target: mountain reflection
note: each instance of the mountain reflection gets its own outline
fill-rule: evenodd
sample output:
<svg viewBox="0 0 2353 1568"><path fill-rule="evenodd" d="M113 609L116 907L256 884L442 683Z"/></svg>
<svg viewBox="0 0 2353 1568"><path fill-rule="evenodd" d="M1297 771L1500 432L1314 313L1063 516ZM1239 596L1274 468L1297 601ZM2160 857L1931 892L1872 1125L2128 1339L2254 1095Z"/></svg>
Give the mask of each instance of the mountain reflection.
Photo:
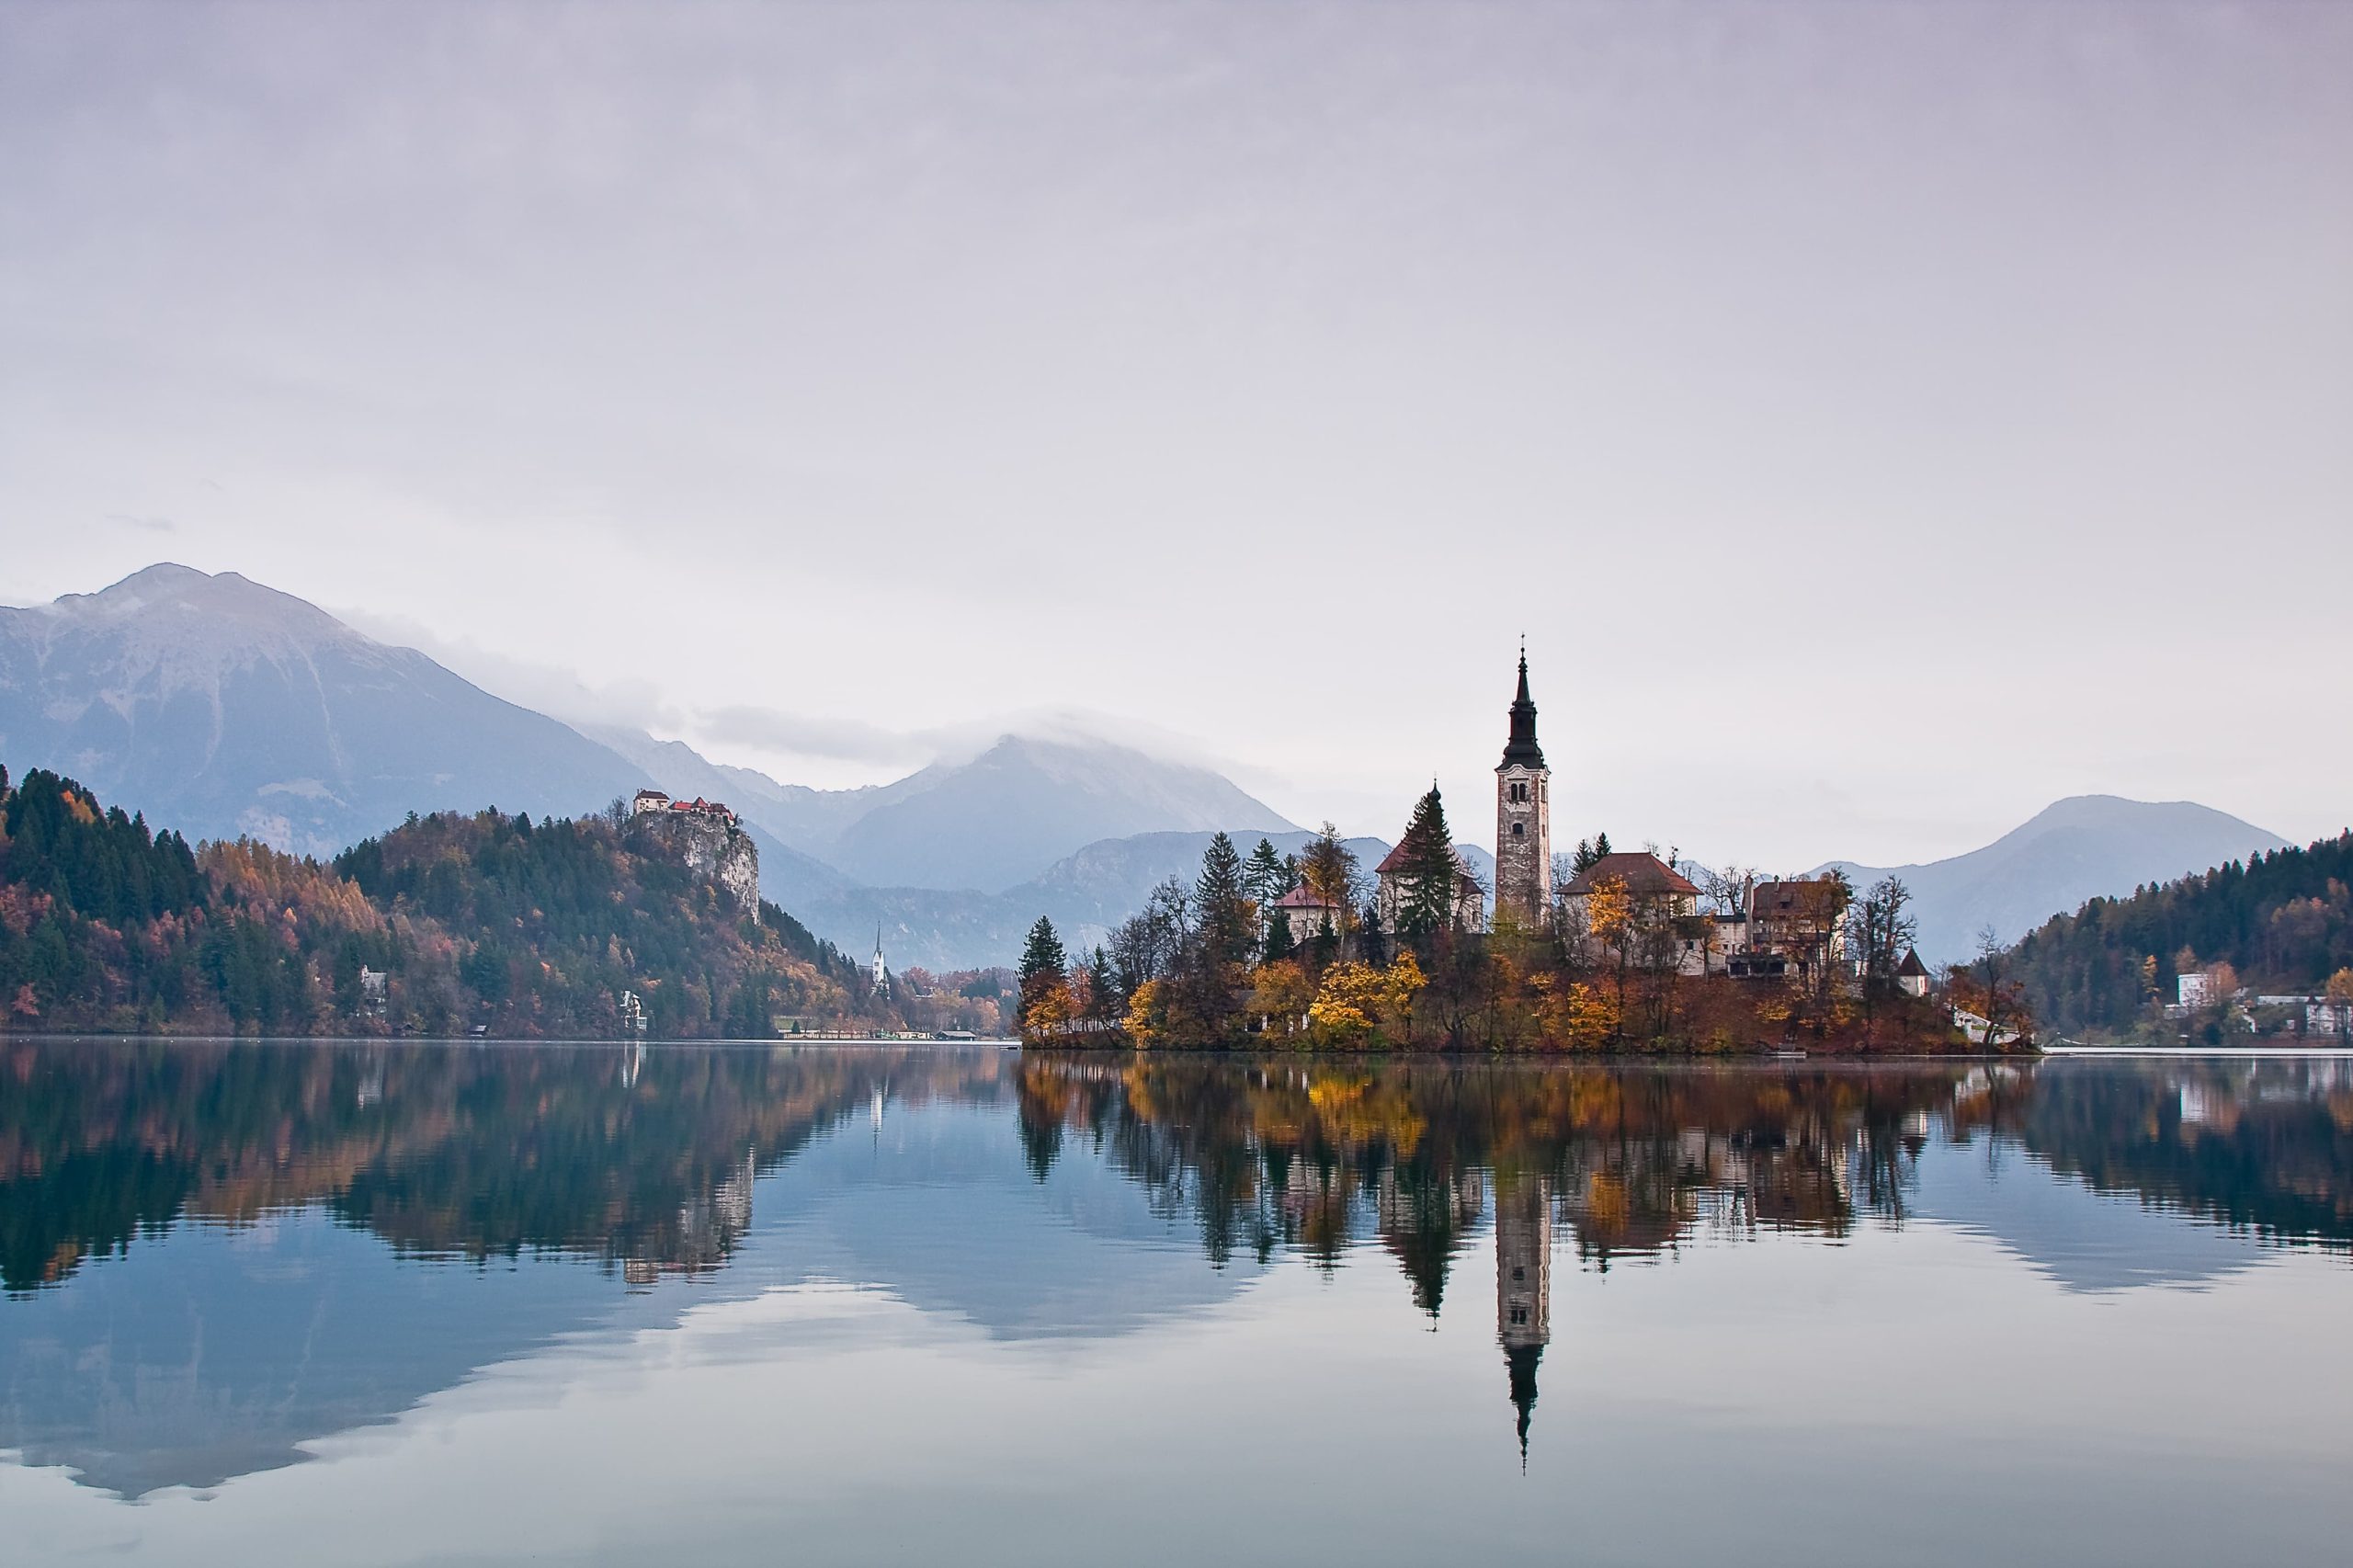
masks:
<svg viewBox="0 0 2353 1568"><path fill-rule="evenodd" d="M311 1438L386 1419L483 1367L581 1329L676 1321L670 1281L739 1280L744 1292L818 1277L864 1281L1005 1337L1134 1335L1170 1314L1207 1311L1284 1256L1324 1270L1386 1265L1429 1323L1464 1310L1463 1258L1492 1239L1497 1383L1526 1453L1552 1327L1555 1267L1607 1271L1686 1248L1933 1221L1982 1232L2069 1290L2199 1279L2244 1263L2182 1244L2184 1233L2344 1250L2353 1242L2353 1082L2341 1061L2048 1062L2040 1065L1777 1068L1071 1056L912 1047L606 1048L16 1041L0 1048L0 1446L129 1495L298 1461ZM751 1238L790 1232L764 1263L741 1273ZM2161 1216L2143 1236L2100 1194ZM914 1115L919 1142L888 1144L884 1129ZM2020 1176L2005 1187L1975 1173L2008 1160Z"/></svg>

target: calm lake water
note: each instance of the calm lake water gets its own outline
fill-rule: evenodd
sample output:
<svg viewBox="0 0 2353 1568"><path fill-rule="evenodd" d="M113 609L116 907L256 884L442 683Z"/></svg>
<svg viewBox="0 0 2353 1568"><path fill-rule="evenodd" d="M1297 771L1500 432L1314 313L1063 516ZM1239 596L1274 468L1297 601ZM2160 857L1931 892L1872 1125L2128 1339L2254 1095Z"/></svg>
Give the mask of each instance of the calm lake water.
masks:
<svg viewBox="0 0 2353 1568"><path fill-rule="evenodd" d="M1486 1556L1597 1563L2342 1563L2353 1558L2353 1062L2343 1059L2052 1060L2034 1066L1624 1068L1069 1059L926 1047L549 1047L11 1041L0 1054L0 1560L196 1562L1434 1563Z"/></svg>

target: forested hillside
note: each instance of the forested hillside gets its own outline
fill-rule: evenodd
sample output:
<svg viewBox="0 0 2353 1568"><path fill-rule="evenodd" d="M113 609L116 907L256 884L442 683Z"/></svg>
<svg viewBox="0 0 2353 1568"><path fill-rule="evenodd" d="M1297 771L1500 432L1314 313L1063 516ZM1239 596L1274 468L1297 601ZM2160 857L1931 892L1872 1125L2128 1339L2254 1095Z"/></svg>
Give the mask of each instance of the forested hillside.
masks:
<svg viewBox="0 0 2353 1568"><path fill-rule="evenodd" d="M418 817L324 864L244 841L190 846L98 801L74 781L36 769L13 789L0 769L0 1026L17 1029L311 1034L488 1031L498 1035L606 1038L617 1033L619 993L636 991L656 1037L767 1036L776 1014L843 1020L859 1013L863 986L855 966L771 904L756 925L716 885L663 858L632 853L612 821L540 821L492 812ZM386 976L381 996L362 985L363 966Z"/></svg>
<svg viewBox="0 0 2353 1568"><path fill-rule="evenodd" d="M2161 1004L2175 999L2177 976L2183 971L2227 963L2256 992L2319 994L2331 975L2353 963L2353 833L2303 847L2279 850L2173 882L2139 888L2130 898L2091 900L2075 915L2055 917L2025 937L2016 949L2017 970L2038 1017L2063 1032L2126 1028L2153 1018Z"/></svg>

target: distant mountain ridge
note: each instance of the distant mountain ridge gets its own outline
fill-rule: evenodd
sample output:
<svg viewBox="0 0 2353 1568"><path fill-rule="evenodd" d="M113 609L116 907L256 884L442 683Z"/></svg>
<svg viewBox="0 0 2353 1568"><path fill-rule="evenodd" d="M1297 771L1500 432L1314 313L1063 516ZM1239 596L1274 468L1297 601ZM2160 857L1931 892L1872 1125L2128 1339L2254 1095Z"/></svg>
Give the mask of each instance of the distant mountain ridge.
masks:
<svg viewBox="0 0 2353 1568"><path fill-rule="evenodd" d="M955 966L1005 961L1035 914L1014 920L995 903L1092 842L1160 832L1298 833L1295 825L1213 771L1115 744L1006 735L973 759L937 764L888 784L834 791L782 783L755 770L713 763L687 744L616 725L569 725L486 693L416 651L381 644L311 604L240 576L162 562L100 591L28 608L0 608L0 760L14 768L55 767L192 838L253 837L280 848L326 858L417 812L495 807L536 815L585 816L646 786L729 802L760 847L763 892L790 911L810 910L832 937L862 953L877 922L904 922L909 949Z"/></svg>
<svg viewBox="0 0 2353 1568"><path fill-rule="evenodd" d="M1919 920L1918 951L1931 963L1956 961L1975 952L1980 931L1989 924L2006 945L2057 914L2072 913L2090 898L2127 895L2137 886L2171 880L2283 847L2286 840L2228 814L2193 802L2143 802L2105 794L2063 799L1985 847L1936 862L1887 869L1832 861L1860 887L1889 874L1900 877L1913 893Z"/></svg>
<svg viewBox="0 0 2353 1568"><path fill-rule="evenodd" d="M0 608L0 757L16 768L52 767L192 837L253 836L304 854L329 855L416 812L497 805L509 811L582 815L649 782L639 769L562 723L483 692L417 652L379 644L311 605L230 573L210 575L169 562L147 568L102 591L30 608Z"/></svg>

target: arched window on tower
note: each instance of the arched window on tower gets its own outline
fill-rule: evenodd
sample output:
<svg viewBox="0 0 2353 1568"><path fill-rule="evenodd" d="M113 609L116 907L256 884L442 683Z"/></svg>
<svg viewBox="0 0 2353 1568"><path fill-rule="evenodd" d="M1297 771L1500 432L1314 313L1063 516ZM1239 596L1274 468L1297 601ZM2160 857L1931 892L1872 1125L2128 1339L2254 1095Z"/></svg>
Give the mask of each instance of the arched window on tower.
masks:
<svg viewBox="0 0 2353 1568"><path fill-rule="evenodd" d="M1511 824L1512 830L1512 836L1524 836L1524 823L1515 822Z"/></svg>

